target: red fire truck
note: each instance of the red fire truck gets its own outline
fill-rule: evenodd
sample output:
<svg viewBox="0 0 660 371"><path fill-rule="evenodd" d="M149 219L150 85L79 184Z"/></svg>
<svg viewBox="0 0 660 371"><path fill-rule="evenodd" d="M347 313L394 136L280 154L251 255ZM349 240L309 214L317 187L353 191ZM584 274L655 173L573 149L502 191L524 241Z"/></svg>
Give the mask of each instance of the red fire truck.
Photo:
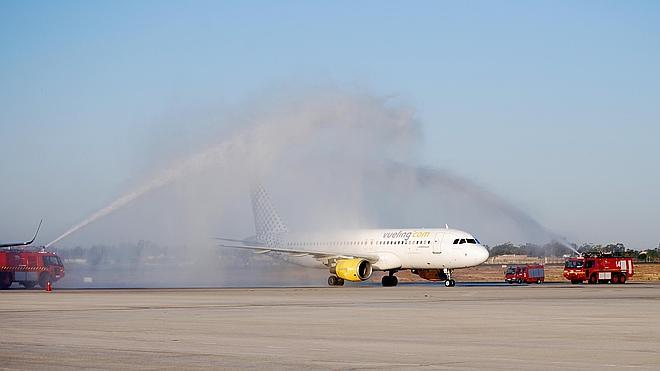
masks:
<svg viewBox="0 0 660 371"><path fill-rule="evenodd" d="M16 281L26 288L32 288L38 283L42 288L46 288L49 282L52 283L64 277L64 268L60 259L55 253L46 251L45 248L34 248L26 247L33 243L39 231L41 225L41 221L32 240L25 242L10 243L0 244L0 290L8 289Z"/></svg>
<svg viewBox="0 0 660 371"><path fill-rule="evenodd" d="M570 258L566 260L563 275L568 280L575 284L579 284L586 280L591 284L604 283L610 282L614 284L622 284L634 275L634 268L632 258L616 257L597 257L583 256L585 257Z"/></svg>
<svg viewBox="0 0 660 371"><path fill-rule="evenodd" d="M10 250L0 250L0 289L4 290L9 288L13 282L17 282L26 288L33 288L36 284L45 289L49 281L52 283L64 277L65 273L61 260L55 253L46 251L43 249L20 249Z"/></svg>
<svg viewBox="0 0 660 371"><path fill-rule="evenodd" d="M530 264L526 265L516 265L508 266L505 272L505 282L511 284L515 282L520 284L525 283L535 283L539 284L544 282L544 266L539 264Z"/></svg>

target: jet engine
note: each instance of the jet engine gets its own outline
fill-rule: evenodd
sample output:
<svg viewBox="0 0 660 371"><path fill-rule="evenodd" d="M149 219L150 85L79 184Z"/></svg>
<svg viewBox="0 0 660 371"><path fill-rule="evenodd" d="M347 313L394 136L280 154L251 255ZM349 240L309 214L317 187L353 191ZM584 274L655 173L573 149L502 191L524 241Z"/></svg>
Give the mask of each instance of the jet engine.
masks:
<svg viewBox="0 0 660 371"><path fill-rule="evenodd" d="M336 261L336 266L330 272L345 280L356 282L363 281L369 279L372 273L372 266L370 262L366 260L358 258L352 259L340 259Z"/></svg>

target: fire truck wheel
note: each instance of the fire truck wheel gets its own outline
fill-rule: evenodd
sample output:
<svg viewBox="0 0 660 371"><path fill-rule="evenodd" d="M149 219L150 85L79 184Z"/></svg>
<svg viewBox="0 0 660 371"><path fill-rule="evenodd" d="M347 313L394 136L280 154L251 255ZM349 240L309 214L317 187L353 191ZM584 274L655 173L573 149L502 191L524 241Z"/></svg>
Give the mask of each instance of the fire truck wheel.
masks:
<svg viewBox="0 0 660 371"><path fill-rule="evenodd" d="M618 284L620 282L619 277L619 275L615 274L614 273L611 277L611 283L614 284Z"/></svg>
<svg viewBox="0 0 660 371"><path fill-rule="evenodd" d="M35 287L36 283L37 282L31 281L25 281L20 283L24 288L28 289L31 289Z"/></svg>
<svg viewBox="0 0 660 371"><path fill-rule="evenodd" d="M518 279L517 282L518 284L522 284L523 282L523 280L522 279Z"/></svg>
<svg viewBox="0 0 660 371"><path fill-rule="evenodd" d="M623 276L622 274L619 280L620 283L623 284L626 282L627 278L625 274Z"/></svg>
<svg viewBox="0 0 660 371"><path fill-rule="evenodd" d="M589 283L592 284L597 284L598 282L598 275L596 274L592 274L589 279Z"/></svg>
<svg viewBox="0 0 660 371"><path fill-rule="evenodd" d="M541 280L539 279L537 279L536 283L539 284L541 284Z"/></svg>
<svg viewBox="0 0 660 371"><path fill-rule="evenodd" d="M579 284L583 282L579 280L578 280L571 280L571 283L574 284Z"/></svg>
<svg viewBox="0 0 660 371"><path fill-rule="evenodd" d="M0 289L3 290L7 289L11 286L12 280L11 273L7 272L0 272Z"/></svg>
<svg viewBox="0 0 660 371"><path fill-rule="evenodd" d="M51 279L50 274L46 272L45 272L41 274L39 278L39 286L44 289L46 288L48 283Z"/></svg>

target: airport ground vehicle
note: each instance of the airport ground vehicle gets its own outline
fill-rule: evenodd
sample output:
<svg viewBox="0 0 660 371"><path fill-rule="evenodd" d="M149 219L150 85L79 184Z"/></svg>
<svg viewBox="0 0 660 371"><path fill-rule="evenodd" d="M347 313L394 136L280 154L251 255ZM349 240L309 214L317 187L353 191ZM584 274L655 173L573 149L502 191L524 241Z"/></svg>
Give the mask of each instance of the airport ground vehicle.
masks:
<svg viewBox="0 0 660 371"><path fill-rule="evenodd" d="M511 284L515 282L520 284L525 283L535 283L539 284L544 282L544 266L539 264L530 264L526 265L516 265L508 266L505 272L505 282Z"/></svg>
<svg viewBox="0 0 660 371"><path fill-rule="evenodd" d="M26 288L31 288L38 284L41 288L46 288L49 282L54 282L64 277L65 273L61 260L55 253L47 251L44 249L34 249L23 248L19 249L8 249L0 250L0 289L4 290L9 288L13 282L17 282Z"/></svg>
<svg viewBox="0 0 660 371"><path fill-rule="evenodd" d="M584 257L570 258L566 260L563 275L569 281L574 284L579 284L586 280L589 284L605 283L622 284L634 275L634 268L632 258L616 257L607 256L605 257L594 257L586 256Z"/></svg>

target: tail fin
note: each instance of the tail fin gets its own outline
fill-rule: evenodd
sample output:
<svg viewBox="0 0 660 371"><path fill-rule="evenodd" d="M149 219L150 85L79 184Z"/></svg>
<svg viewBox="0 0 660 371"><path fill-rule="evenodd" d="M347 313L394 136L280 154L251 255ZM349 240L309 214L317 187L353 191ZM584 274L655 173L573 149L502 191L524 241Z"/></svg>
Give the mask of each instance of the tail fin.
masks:
<svg viewBox="0 0 660 371"><path fill-rule="evenodd" d="M268 244L273 243L278 240L278 235L288 232L286 227L277 213L265 189L259 184L253 187L251 194L257 241Z"/></svg>

